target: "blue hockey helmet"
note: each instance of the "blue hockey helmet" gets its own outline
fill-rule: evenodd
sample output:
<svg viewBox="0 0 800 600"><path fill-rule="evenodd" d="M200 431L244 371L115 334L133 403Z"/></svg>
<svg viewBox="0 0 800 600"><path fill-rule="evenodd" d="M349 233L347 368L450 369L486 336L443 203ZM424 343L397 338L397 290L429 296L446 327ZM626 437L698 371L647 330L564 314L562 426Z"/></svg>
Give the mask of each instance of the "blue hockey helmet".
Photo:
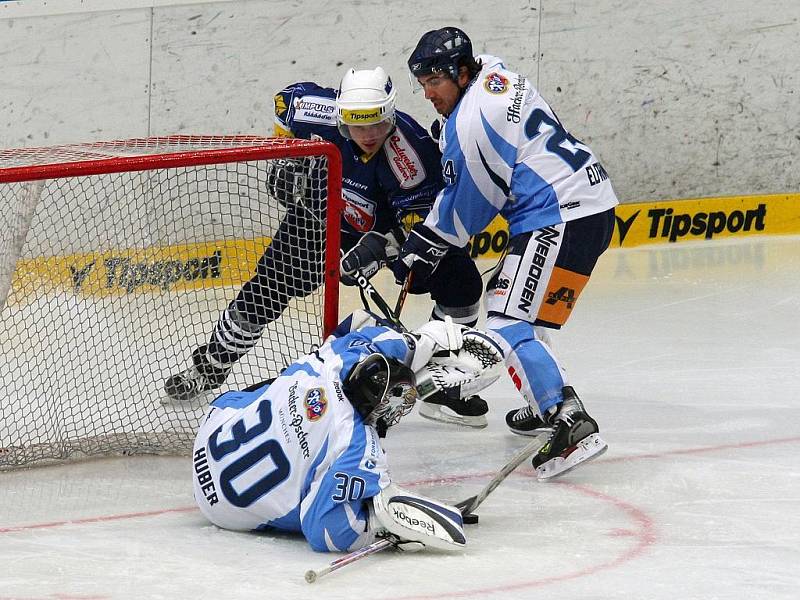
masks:
<svg viewBox="0 0 800 600"><path fill-rule="evenodd" d="M473 52L471 40L463 31L455 27L445 27L435 30L429 31L422 36L408 60L408 66L413 77L418 77L434 73L444 73L454 80L458 77L459 67L461 62L473 59Z"/></svg>

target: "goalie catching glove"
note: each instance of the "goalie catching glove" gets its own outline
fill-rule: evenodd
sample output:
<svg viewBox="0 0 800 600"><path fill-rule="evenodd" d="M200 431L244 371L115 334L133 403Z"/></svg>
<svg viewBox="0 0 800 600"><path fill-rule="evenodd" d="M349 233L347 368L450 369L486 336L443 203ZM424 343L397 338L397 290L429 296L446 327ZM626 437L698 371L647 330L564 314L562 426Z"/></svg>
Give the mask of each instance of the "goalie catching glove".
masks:
<svg viewBox="0 0 800 600"><path fill-rule="evenodd" d="M503 356L499 346L487 335L477 330L453 323L451 317L446 317L445 321L430 321L412 333L417 340L417 347L411 367L415 374L417 391L420 399L424 400L440 390L458 387L469 390L471 394L488 386L498 378L500 366L503 362ZM441 351L447 351L445 356L434 356Z"/></svg>
<svg viewBox="0 0 800 600"><path fill-rule="evenodd" d="M392 231L386 234L371 231L362 236L358 243L343 256L340 262L340 281L345 285L352 286L357 284L357 276L359 269L366 279L371 279L379 269L396 260L399 254L401 243L403 239L401 231Z"/></svg>

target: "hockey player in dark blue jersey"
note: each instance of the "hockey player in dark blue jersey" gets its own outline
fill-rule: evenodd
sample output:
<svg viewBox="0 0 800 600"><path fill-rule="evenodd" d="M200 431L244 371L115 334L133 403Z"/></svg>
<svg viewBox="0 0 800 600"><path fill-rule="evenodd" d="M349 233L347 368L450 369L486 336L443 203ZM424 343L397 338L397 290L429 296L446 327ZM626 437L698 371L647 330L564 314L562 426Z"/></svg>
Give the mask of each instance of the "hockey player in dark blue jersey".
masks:
<svg viewBox="0 0 800 600"><path fill-rule="evenodd" d="M395 92L392 81L381 67L371 70L347 70L337 91L308 81L290 85L275 95L275 135L329 141L340 149L343 161L342 193L345 205L341 226L341 282L353 286L357 269L369 277L396 258L405 238L404 223L409 227L426 216L443 184L439 149L424 129L407 114L395 110ZM177 401L189 401L203 391L220 388L235 362L256 345L266 325L280 316L292 298L305 297L318 288L323 278L324 235L297 235L297 231L319 231L325 201L324 192L306 185L315 178L306 176L316 168L312 159L274 161L268 179L269 192L288 208L285 218L257 265L257 271L222 314L208 343L193 351L191 368L171 376L165 383L166 392ZM471 326L477 322L483 285L477 268L464 248L452 248L438 263L437 276L420 285L412 283L410 294L429 293L435 304L431 318L439 320L449 316L457 323ZM487 404L476 395L462 399L457 389L431 397L420 407L420 414L431 419L474 427L486 427Z"/></svg>

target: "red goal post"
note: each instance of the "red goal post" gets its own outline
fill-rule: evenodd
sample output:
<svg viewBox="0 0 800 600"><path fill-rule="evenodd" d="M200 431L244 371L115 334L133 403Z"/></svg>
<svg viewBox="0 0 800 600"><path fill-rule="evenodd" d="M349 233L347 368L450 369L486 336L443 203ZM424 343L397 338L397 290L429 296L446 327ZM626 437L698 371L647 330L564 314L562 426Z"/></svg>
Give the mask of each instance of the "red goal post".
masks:
<svg viewBox="0 0 800 600"><path fill-rule="evenodd" d="M268 191L267 176L274 161L290 158L312 159L315 169L303 182L326 197L316 230L296 234L324 236L324 262L308 269L308 294L294 299L276 321L269 323L258 346L238 363L220 391L240 388L277 374L281 368L320 342L338 322L338 273L341 203L341 157L337 148L328 142L249 136L170 136L0 151L0 365L0 470L92 455L185 452L190 448L198 418L206 406L165 407L159 402L165 377L188 366L192 348L207 341L220 314L252 275L265 248L290 207Z"/></svg>

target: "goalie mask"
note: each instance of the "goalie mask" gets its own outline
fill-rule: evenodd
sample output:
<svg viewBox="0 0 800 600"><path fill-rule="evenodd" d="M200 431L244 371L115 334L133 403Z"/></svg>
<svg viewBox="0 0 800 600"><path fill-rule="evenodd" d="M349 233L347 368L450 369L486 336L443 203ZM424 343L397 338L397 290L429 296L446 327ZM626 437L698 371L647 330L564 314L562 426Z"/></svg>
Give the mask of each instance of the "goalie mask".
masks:
<svg viewBox="0 0 800 600"><path fill-rule="evenodd" d="M411 411L417 399L414 373L407 367L398 361L378 353L374 353L361 360L351 371L343 382L343 391L347 397L367 424L375 426L382 438L387 428L398 423L400 419Z"/></svg>
<svg viewBox="0 0 800 600"><path fill-rule="evenodd" d="M351 69L346 73L341 81L336 99L337 123L340 133L348 139L354 139L349 127L370 127L385 137L393 128L395 120L395 102L396 92L390 78L382 67L378 67L373 70L359 70Z"/></svg>

